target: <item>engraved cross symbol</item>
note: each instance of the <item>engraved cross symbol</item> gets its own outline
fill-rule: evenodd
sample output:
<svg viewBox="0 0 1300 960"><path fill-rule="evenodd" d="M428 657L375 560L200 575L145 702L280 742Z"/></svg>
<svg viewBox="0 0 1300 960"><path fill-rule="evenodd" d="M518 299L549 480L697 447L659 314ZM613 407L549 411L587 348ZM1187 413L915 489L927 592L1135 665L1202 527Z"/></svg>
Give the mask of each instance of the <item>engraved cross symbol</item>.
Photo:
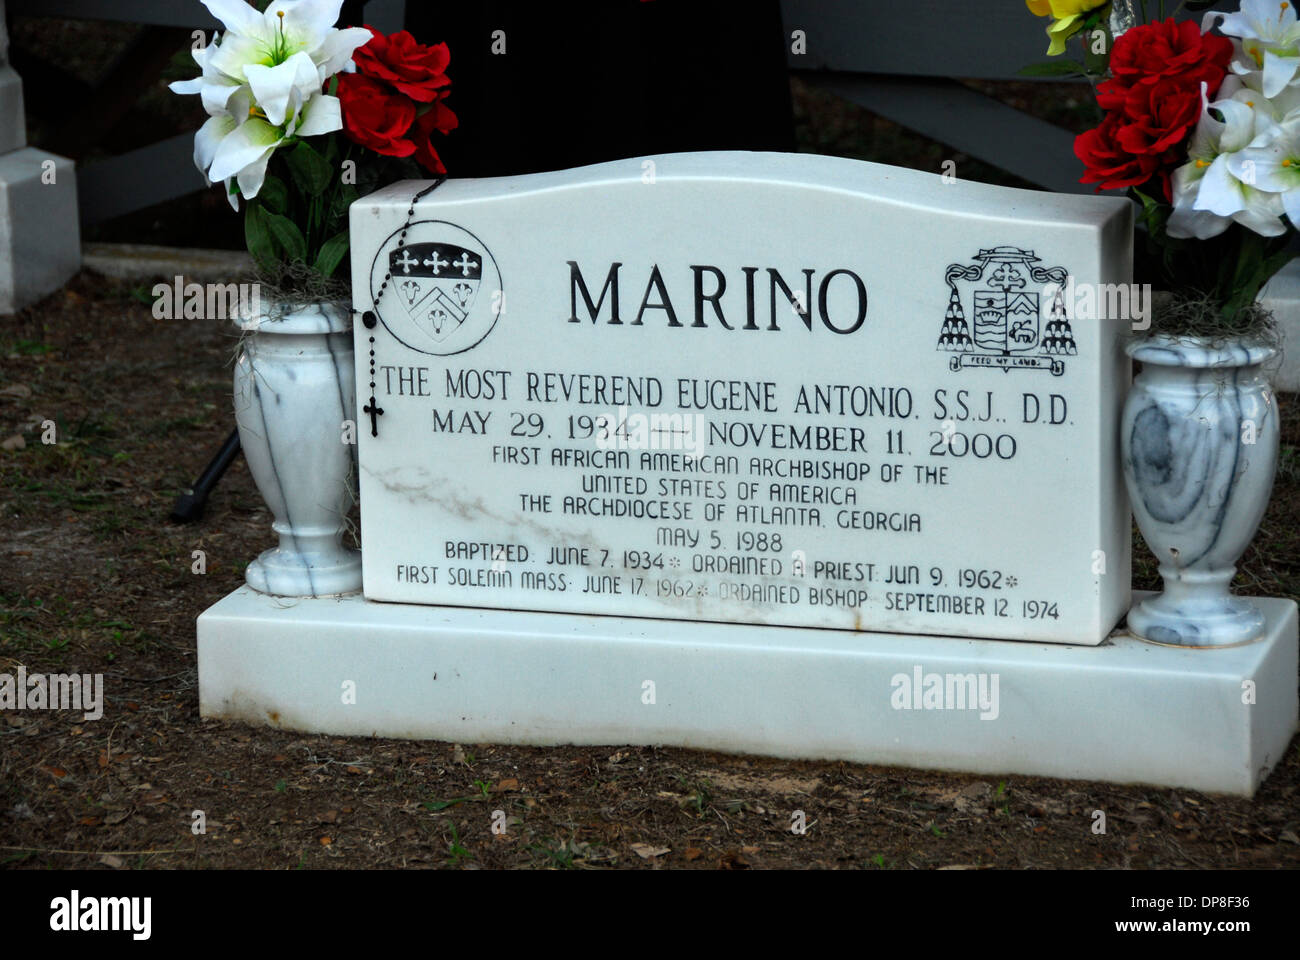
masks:
<svg viewBox="0 0 1300 960"><path fill-rule="evenodd" d="M364 413L369 414L372 424L372 437L377 437L377 417L384 414L384 409L377 407L376 399L372 396L368 404L362 408Z"/></svg>
<svg viewBox="0 0 1300 960"><path fill-rule="evenodd" d="M1018 287L1025 288L1025 279L1007 263L1003 263L990 279L990 286L1006 291Z"/></svg>
<svg viewBox="0 0 1300 960"><path fill-rule="evenodd" d="M441 267L449 265L448 261L440 259L438 252L435 250L431 258L423 261L423 265L427 267L432 267L434 275L439 275Z"/></svg>
<svg viewBox="0 0 1300 960"><path fill-rule="evenodd" d="M467 252L463 252L461 259L451 264L462 269L462 276L468 277L470 269L478 266L478 262L470 260Z"/></svg>
<svg viewBox="0 0 1300 960"><path fill-rule="evenodd" d="M402 265L404 274L409 274L412 266L416 265L420 262L411 256L409 250L402 250L402 257L394 262Z"/></svg>

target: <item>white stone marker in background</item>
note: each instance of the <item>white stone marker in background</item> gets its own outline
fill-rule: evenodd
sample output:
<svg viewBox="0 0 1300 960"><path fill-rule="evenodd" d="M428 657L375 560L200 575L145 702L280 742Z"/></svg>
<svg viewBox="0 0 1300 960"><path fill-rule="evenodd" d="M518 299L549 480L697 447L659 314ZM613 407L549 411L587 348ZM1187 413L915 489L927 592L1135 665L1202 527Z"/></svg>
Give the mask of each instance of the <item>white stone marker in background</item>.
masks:
<svg viewBox="0 0 1300 960"><path fill-rule="evenodd" d="M8 63L8 37L5 27L4 0L0 0L0 314L12 313L57 289L80 269L81 257L75 167L71 160L27 146L21 80Z"/></svg>
<svg viewBox="0 0 1300 960"><path fill-rule="evenodd" d="M1095 293L1131 282L1131 215L1128 201L1006 190L890 167L812 155L714 153L622 161L548 175L446 183L410 207L419 183L397 183L352 207L354 305L379 321L357 326L364 595L374 600L1099 644L1128 607L1130 575L1130 514L1118 475L1115 418L1128 386L1129 366L1119 347L1130 318L1106 314Z"/></svg>
<svg viewBox="0 0 1300 960"><path fill-rule="evenodd" d="M1300 260L1292 262L1272 278L1261 293L1260 299L1264 306L1273 311L1278 325L1280 354L1270 375L1273 386L1279 391L1300 392Z"/></svg>
<svg viewBox="0 0 1300 960"><path fill-rule="evenodd" d="M0 0L0 155L26 146L25 123L25 113L22 95L22 80L8 62L9 39L5 17L4 0Z"/></svg>

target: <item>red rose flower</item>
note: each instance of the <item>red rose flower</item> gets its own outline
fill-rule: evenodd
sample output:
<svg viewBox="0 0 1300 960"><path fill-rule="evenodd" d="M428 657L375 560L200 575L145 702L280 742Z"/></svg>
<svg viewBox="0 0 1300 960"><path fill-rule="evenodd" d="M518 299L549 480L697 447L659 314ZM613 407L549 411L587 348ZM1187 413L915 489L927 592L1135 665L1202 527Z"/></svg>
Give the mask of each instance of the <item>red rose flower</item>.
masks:
<svg viewBox="0 0 1300 960"><path fill-rule="evenodd" d="M368 26L373 35L373 39L355 51L353 59L359 73L385 83L419 103L429 103L445 95L451 82L445 72L451 58L446 43L429 46L418 43L408 31L399 31L387 37Z"/></svg>
<svg viewBox="0 0 1300 960"><path fill-rule="evenodd" d="M445 174L446 170L432 143L431 136L434 131L446 134L458 126L458 118L442 101L435 101L430 108L416 118L410 132L416 145L415 158L421 165L434 174Z"/></svg>
<svg viewBox="0 0 1300 960"><path fill-rule="evenodd" d="M1160 158L1149 154L1134 154L1118 142L1117 134L1122 122L1117 113L1108 114L1099 127L1077 136L1073 149L1086 168L1080 183L1098 183L1097 189L1123 189L1144 184L1156 174L1162 164Z"/></svg>
<svg viewBox="0 0 1300 960"><path fill-rule="evenodd" d="M1209 82L1211 97L1215 93L1226 72L1233 53L1232 43L1228 39L1203 32L1194 21L1175 22L1172 17L1164 21L1137 26L1127 31L1114 42L1109 64L1112 79L1107 85L1119 90L1138 84L1153 84L1162 78L1185 77L1189 83Z"/></svg>
<svg viewBox="0 0 1300 960"><path fill-rule="evenodd" d="M359 73L343 73L338 75L337 95L340 100L344 132L353 141L380 154L398 157L408 157L416 152L416 144L405 137L415 120L416 107L408 97L393 93L378 82Z"/></svg>

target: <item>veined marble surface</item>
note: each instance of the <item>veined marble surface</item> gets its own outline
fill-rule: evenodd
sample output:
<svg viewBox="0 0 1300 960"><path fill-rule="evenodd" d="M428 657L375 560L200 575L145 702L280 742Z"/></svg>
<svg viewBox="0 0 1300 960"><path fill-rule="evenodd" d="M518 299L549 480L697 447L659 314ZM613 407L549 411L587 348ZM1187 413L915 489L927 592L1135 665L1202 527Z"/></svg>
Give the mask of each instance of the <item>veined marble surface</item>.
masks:
<svg viewBox="0 0 1300 960"><path fill-rule="evenodd" d="M356 404L349 312L336 305L317 305L260 322L248 317L239 325L254 331L245 340L234 374L236 415L244 453L257 485L275 518L273 526L281 542L248 565L245 581L257 591L282 596L323 596L357 591L361 586L360 553L341 544L346 517L354 501L356 455L355 436Z"/></svg>
<svg viewBox="0 0 1300 960"><path fill-rule="evenodd" d="M248 332L265 331L278 334L337 334L351 331L351 311L338 303L320 303L285 305L268 303L260 305L265 309L259 309L249 315L236 318L236 325Z"/></svg>
<svg viewBox="0 0 1300 960"><path fill-rule="evenodd" d="M1277 400L1260 367L1274 351L1257 343L1234 341L1210 347L1189 339L1156 337L1129 345L1128 354L1145 365L1128 396L1122 423L1123 463L1134 512L1144 537L1156 557L1165 586L1163 593L1136 606L1129 614L1129 628L1138 635L1157 642L1191 646L1217 646L1245 643L1263 632L1264 618L1252 602L1232 596L1229 589L1236 563L1252 539L1268 505L1280 442Z"/></svg>

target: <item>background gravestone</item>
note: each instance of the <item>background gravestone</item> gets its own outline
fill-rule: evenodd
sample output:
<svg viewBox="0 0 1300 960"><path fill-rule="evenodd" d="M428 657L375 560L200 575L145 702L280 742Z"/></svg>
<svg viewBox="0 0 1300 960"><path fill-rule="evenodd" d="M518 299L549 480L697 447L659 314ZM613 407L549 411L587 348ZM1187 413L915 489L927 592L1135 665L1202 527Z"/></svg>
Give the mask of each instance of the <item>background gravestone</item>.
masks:
<svg viewBox="0 0 1300 960"><path fill-rule="evenodd" d="M21 80L8 64L8 35L5 26L4 0L0 0L0 314L11 313L59 288L80 269L81 259L76 179L73 161L27 146Z"/></svg>
<svg viewBox="0 0 1300 960"><path fill-rule="evenodd" d="M0 153L6 153L26 146L25 125L25 114L23 105L21 80L8 62L9 39L4 14L4 1L0 0Z"/></svg>

